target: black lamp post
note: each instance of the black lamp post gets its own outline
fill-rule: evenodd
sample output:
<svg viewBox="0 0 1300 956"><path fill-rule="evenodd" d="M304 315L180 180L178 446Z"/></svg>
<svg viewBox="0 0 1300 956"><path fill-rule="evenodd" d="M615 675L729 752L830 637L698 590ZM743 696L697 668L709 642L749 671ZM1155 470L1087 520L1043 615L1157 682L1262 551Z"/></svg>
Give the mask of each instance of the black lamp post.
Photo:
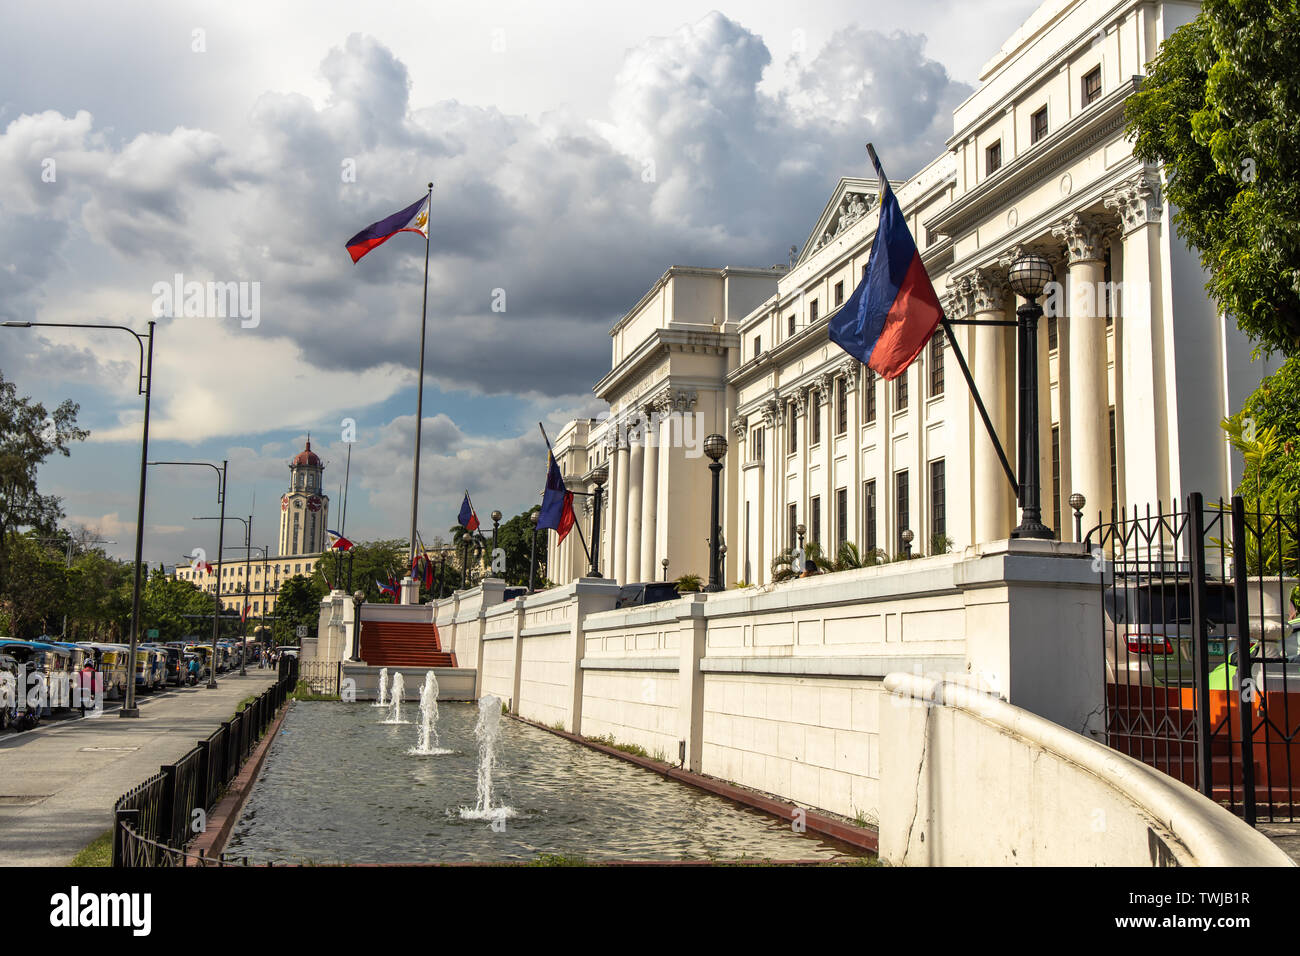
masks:
<svg viewBox="0 0 1300 956"><path fill-rule="evenodd" d="M1019 257L1010 266L1008 279L1011 289L1026 300L1017 310L1018 330L1019 434L1019 504L1022 510L1020 523L1011 533L1012 538L1054 539L1055 533L1041 522L1038 421L1039 417L1038 394L1037 325L1044 311L1037 301L1054 277L1054 272L1049 261L1042 256L1032 254ZM1084 414L1097 414L1097 409L1079 410Z"/></svg>
<svg viewBox="0 0 1300 956"><path fill-rule="evenodd" d="M354 628L352 654L350 659L353 661L360 661L359 653L360 647L361 613L361 607L365 599L365 591L358 590L352 595L354 602Z"/></svg>
<svg viewBox="0 0 1300 956"><path fill-rule="evenodd" d="M1082 530L1083 509L1086 504L1086 497L1082 494L1075 491L1068 500L1070 507L1074 510L1075 526L1075 541L1083 541Z"/></svg>
<svg viewBox="0 0 1300 956"><path fill-rule="evenodd" d="M131 672L123 705L119 710L120 718L135 718L139 716L135 693L134 670L139 634L142 581L142 550L144 527L146 491L146 469L148 449L152 378L152 364L155 321L148 321L148 331L144 336L125 326L78 323L62 323L7 321L2 326L16 328L47 327L101 329L115 329L128 332L136 339L140 349L140 372L137 392L144 396L143 426L134 559L134 576L129 648Z"/></svg>
<svg viewBox="0 0 1300 956"><path fill-rule="evenodd" d="M664 581L666 582L668 578L669 560L666 556L665 558L661 559L661 565L663 569Z"/></svg>
<svg viewBox="0 0 1300 956"><path fill-rule="evenodd" d="M911 555L911 545L914 538L914 533L909 529L905 529L900 535L903 545L903 553L905 559L910 559Z"/></svg>
<svg viewBox="0 0 1300 956"><path fill-rule="evenodd" d="M537 526L539 518L539 512L535 511L530 514L530 521L532 525L532 537L530 559L529 577L528 594L534 593L535 574L536 568L537 536L538 530Z"/></svg>
<svg viewBox="0 0 1300 956"><path fill-rule="evenodd" d="M715 592L723 590L720 580L720 559L719 550L721 529L719 521L720 477L723 467L720 460L726 455L728 446L725 437L720 434L712 434L706 437L704 444L704 452L711 460L709 468L712 473L711 506L711 514L709 544L710 553L709 562L709 581L704 590L708 592Z"/></svg>
<svg viewBox="0 0 1300 956"><path fill-rule="evenodd" d="M802 553L804 546L804 540L806 532L806 526L801 523L796 526L796 531L798 538L798 543L799 549Z"/></svg>
<svg viewBox="0 0 1300 956"><path fill-rule="evenodd" d="M495 557L497 550L499 524L503 513L499 510L493 510L491 517L493 521L492 539L491 546L491 560L495 562Z"/></svg>
<svg viewBox="0 0 1300 956"><path fill-rule="evenodd" d="M594 578L600 578L601 574L599 566L601 543L601 515L603 500L603 486L608 479L609 473L608 464L601 463L591 472L590 479L595 488L594 493L590 576Z"/></svg>

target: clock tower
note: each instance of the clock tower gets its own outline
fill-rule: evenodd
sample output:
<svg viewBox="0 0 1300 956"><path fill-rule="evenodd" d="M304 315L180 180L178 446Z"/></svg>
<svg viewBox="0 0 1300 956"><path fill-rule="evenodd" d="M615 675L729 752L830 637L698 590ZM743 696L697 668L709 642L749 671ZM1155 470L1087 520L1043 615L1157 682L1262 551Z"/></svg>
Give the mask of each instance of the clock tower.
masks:
<svg viewBox="0 0 1300 956"><path fill-rule="evenodd" d="M322 494L323 463L313 451L308 437L305 449L289 463L291 473L289 490L282 496L279 547L280 557L316 554L325 551L327 540L328 497Z"/></svg>

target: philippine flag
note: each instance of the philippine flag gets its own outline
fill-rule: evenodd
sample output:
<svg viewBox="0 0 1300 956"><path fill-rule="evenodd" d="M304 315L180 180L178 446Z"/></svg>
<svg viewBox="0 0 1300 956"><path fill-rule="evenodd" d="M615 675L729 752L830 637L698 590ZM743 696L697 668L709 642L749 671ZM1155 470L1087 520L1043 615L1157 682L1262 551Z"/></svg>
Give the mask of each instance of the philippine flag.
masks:
<svg viewBox="0 0 1300 956"><path fill-rule="evenodd" d="M545 490L537 524L538 529L554 529L557 533L557 541L562 542L573 526L575 519L573 508L573 494L567 490L558 466L552 454L548 450L548 471Z"/></svg>
<svg viewBox="0 0 1300 956"><path fill-rule="evenodd" d="M354 263L370 251L400 232L413 232L428 237L429 198L427 194L414 204L384 219L370 225L346 242L346 246Z"/></svg>
<svg viewBox="0 0 1300 956"><path fill-rule="evenodd" d="M480 526L479 520L473 508L468 492L466 491L464 499L458 515L458 522L466 531L471 532L476 531Z"/></svg>
<svg viewBox="0 0 1300 956"><path fill-rule="evenodd" d="M352 542L333 530L327 529L327 533L331 540L331 549L337 549L346 552L354 546Z"/></svg>
<svg viewBox="0 0 1300 956"><path fill-rule="evenodd" d="M829 320L828 331L831 341L890 381L903 373L923 349L938 325L943 312L905 219L873 150L872 157L881 186L879 222L863 279L845 303Z"/></svg>

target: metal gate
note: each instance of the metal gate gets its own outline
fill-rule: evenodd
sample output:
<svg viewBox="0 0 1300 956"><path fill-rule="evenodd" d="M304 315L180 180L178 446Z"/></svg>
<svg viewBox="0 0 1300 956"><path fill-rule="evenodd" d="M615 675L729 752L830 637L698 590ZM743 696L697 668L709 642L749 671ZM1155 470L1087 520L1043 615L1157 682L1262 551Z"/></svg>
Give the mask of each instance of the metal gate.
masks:
<svg viewBox="0 0 1300 956"><path fill-rule="evenodd" d="M1099 572L1104 644L1107 744L1192 786L1249 821L1295 820L1295 785L1300 773L1300 624L1294 604L1300 560L1300 514L1249 510L1240 497L1207 505L1198 492L1189 496L1186 508L1120 516L1091 530L1085 541Z"/></svg>

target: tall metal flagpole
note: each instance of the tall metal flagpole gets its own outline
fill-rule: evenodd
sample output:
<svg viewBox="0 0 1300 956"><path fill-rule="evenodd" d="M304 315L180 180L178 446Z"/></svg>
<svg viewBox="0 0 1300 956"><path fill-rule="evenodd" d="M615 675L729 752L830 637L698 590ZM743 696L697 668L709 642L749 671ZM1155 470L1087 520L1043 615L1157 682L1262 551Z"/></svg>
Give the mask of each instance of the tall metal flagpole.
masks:
<svg viewBox="0 0 1300 956"><path fill-rule="evenodd" d="M431 212L431 196L433 183L429 181L426 202L426 221L425 225L426 251L419 363L419 376L417 386L417 405L411 514L410 546L408 557L408 565L414 561L416 544L416 533L420 464L423 384L425 353L427 307L427 289L430 253L430 243L428 218Z"/></svg>

